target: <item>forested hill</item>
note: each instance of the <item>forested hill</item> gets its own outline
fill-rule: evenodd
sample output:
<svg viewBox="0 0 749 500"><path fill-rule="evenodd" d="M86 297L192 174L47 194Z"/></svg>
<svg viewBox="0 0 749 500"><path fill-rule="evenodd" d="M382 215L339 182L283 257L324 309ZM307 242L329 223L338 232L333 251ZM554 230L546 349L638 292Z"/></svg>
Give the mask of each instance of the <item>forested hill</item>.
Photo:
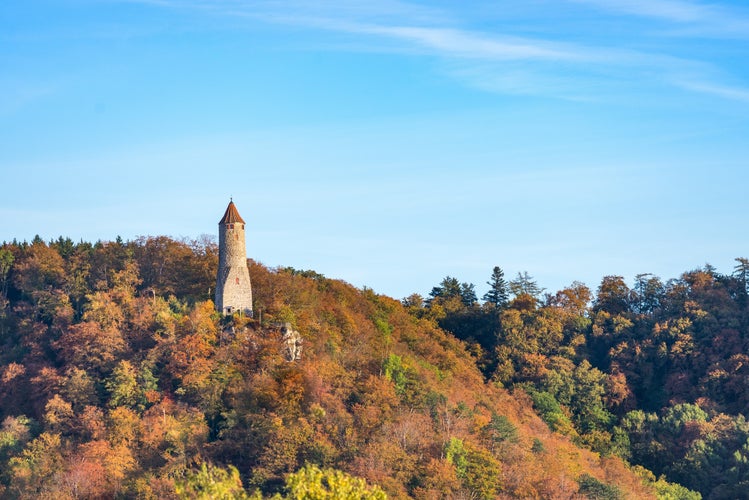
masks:
<svg viewBox="0 0 749 500"><path fill-rule="evenodd" d="M638 463L714 498L738 498L746 491L749 456L746 374L746 276L724 277L707 268L669 283L645 276L632 291L618 278L605 278L595 297L580 284L544 298L527 274L505 286L499 268L492 277L493 294L481 305L470 287L445 278L426 301L415 295L402 302L307 271L272 269L251 262L256 318L219 318L211 301L218 251L211 241L180 241L158 237L94 244L59 241L3 244L0 256L0 498L237 498L278 494L287 497L333 484L361 498L408 498L700 498L698 494L654 476ZM289 362L288 325L301 336L302 359Z"/></svg>

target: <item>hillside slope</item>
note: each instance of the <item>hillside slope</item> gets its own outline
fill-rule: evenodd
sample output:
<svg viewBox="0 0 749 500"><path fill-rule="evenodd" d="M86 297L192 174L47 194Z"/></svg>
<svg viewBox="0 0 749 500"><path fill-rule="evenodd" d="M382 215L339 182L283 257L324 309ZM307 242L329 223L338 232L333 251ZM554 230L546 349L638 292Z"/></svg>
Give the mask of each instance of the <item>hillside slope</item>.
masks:
<svg viewBox="0 0 749 500"><path fill-rule="evenodd" d="M281 490L285 476L308 463L339 469L381 486L391 498L655 498L655 490L617 458L606 458L572 444L566 437L551 432L533 411L530 399L521 390L511 393L486 381L462 343L438 327L433 320L413 316L398 301L312 273L251 264L256 318L220 318L201 294L209 294L216 249L209 245L155 238L136 242L73 245L63 240L54 244L5 245L7 269L1 276L0 359L0 496L12 498L174 498L176 483L204 462L238 468L246 488L269 494ZM287 324L301 336L301 358L291 362L281 327Z"/></svg>

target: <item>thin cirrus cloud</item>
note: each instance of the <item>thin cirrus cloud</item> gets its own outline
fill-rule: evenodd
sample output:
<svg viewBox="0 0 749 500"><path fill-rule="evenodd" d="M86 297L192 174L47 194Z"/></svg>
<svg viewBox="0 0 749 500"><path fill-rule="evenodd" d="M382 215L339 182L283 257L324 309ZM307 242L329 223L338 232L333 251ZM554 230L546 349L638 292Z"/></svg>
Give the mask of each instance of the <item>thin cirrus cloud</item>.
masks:
<svg viewBox="0 0 749 500"><path fill-rule="evenodd" d="M749 89L738 87L734 87L723 85L719 85L697 81L690 81L676 81L675 84L684 88L692 91L710 94L727 99L744 102L749 104Z"/></svg>
<svg viewBox="0 0 749 500"><path fill-rule="evenodd" d="M583 4L603 10L640 17L654 19L672 24L670 33L692 36L706 36L720 38L749 38L749 12L729 9L713 3L709 4L691 1L671 0L567 0L574 3Z"/></svg>
<svg viewBox="0 0 749 500"><path fill-rule="evenodd" d="M672 54L666 44L659 54L657 45L648 52L602 46L593 38L578 44L555 40L551 31L546 38L510 36L514 25L506 24L507 34L460 27L460 13L395 0L311 3L266 1L247 3L230 0L196 0L192 1L156 0L129 0L133 2L184 9L191 8L226 17L245 18L267 23L298 26L308 29L347 34L365 40L369 50L400 51L427 55L444 62L445 73L466 85L495 93L524 94L573 99L594 99L610 98L626 87L660 89L668 87L739 102L747 102L748 89L738 85L727 85L729 72L717 65ZM739 15L715 6L679 0L567 0L571 2L617 14L653 18L663 22L665 31L680 29L683 36L692 30L701 34L714 32L729 36L749 36L749 22Z"/></svg>
<svg viewBox="0 0 749 500"><path fill-rule="evenodd" d="M328 23L328 28L398 40L406 51L416 51L432 55L444 61L443 67L450 76L471 87L490 92L520 95L538 95L571 100L598 100L616 93L613 89L625 84L639 85L648 79L648 75L659 74L657 85L663 84L681 74L709 74L709 69L702 64L676 57L643 53L629 50L597 48L582 45L519 37L490 35L486 33L448 28L367 25L347 23ZM688 90L703 91L696 86Z"/></svg>
<svg viewBox="0 0 749 500"><path fill-rule="evenodd" d="M645 17L651 17L673 22L693 22L703 20L714 13L714 9L697 3L671 0L569 0L575 3L585 4L607 10Z"/></svg>
<svg viewBox="0 0 749 500"><path fill-rule="evenodd" d="M590 60L593 56L577 48L530 39L511 37L491 37L484 34L449 28L433 28L429 27L360 25L351 27L351 31L399 39L433 50L445 56L464 58L498 60L528 60L583 61Z"/></svg>
<svg viewBox="0 0 749 500"><path fill-rule="evenodd" d="M733 87L713 81L720 73L713 65L666 54L656 54L612 48L604 48L529 38L496 35L453 28L370 24L317 18L313 21L316 28L384 38L401 42L403 51L419 51L446 60L447 72L453 77L472 87L491 92L513 94L540 95L573 100L595 100L610 96L627 84L639 86L648 85L674 87L746 103L749 90L739 87ZM304 21L296 17L295 23Z"/></svg>

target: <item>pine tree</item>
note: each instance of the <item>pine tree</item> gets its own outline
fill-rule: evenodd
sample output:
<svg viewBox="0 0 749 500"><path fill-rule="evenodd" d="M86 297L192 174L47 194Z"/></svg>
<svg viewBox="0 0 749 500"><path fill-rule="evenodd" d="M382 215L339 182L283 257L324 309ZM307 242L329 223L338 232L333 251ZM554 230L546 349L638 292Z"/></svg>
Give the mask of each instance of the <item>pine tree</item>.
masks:
<svg viewBox="0 0 749 500"><path fill-rule="evenodd" d="M448 299L452 297L461 296L463 291L461 284L458 279L447 275L438 286L434 287L430 293L431 298L443 298Z"/></svg>
<svg viewBox="0 0 749 500"><path fill-rule="evenodd" d="M475 284L465 282L461 284L461 300L465 306L469 307L478 301L475 291Z"/></svg>
<svg viewBox="0 0 749 500"><path fill-rule="evenodd" d="M483 296L483 300L494 305L499 308L502 308L506 306L508 301L508 290L507 285L504 279L504 271L498 266L494 266L490 281L486 282L490 286L490 290Z"/></svg>
<svg viewBox="0 0 749 500"><path fill-rule="evenodd" d="M745 258L736 258L737 265L734 267L734 271L733 275L739 282L743 286L743 290L749 294L749 259Z"/></svg>

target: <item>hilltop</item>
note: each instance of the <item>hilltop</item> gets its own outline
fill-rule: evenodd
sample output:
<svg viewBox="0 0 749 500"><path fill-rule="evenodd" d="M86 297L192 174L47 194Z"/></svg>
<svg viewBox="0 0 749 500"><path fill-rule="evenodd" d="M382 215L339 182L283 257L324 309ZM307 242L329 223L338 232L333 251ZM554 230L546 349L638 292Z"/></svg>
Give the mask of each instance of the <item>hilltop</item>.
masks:
<svg viewBox="0 0 749 500"><path fill-rule="evenodd" d="M726 455L741 447L745 424L703 395L702 406L674 399L671 413L646 413L670 402L663 393L640 405L644 381L633 382L624 355L626 343L636 341L637 317L613 299L605 305L600 291L591 310L580 287L561 292L544 304L528 290L496 308L438 286L427 304L412 297L403 302L308 271L287 268L271 269L251 261L255 318L219 316L210 300L217 262L215 245L209 241L181 241L157 237L95 244L36 240L30 244L5 244L0 251L0 472L0 494L10 498L172 498L203 470L238 471L244 490L266 495L284 491L286 477L308 464L342 471L383 489L391 498L657 498L699 498L697 494L659 479L642 467L628 465L621 457L646 463L651 441L633 439L671 424L679 450L663 445L673 463L682 459L677 453L717 432ZM284 334L293 331L301 337L301 358L291 362ZM701 273L701 292L718 285L717 276ZM618 359L605 344L617 335ZM658 461L646 464L661 473L672 473ZM739 487L744 473L739 470L732 486ZM667 338L685 341L670 329ZM672 341L661 356L669 359ZM669 377L665 367L656 376Z"/></svg>

